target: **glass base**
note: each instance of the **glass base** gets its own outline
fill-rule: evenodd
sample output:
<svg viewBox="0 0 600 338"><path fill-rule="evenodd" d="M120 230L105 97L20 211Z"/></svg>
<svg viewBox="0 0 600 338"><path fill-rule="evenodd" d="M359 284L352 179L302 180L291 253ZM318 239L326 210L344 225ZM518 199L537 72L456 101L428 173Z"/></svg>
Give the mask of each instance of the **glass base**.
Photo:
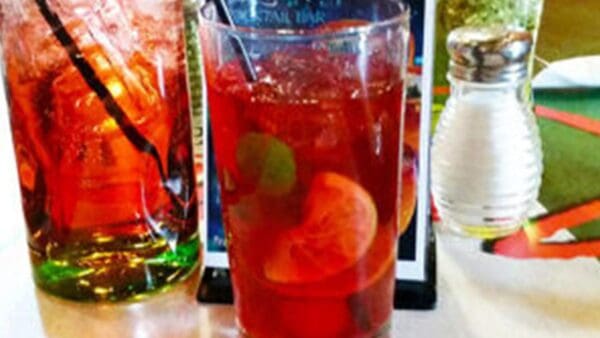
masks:
<svg viewBox="0 0 600 338"><path fill-rule="evenodd" d="M391 317L387 322L378 329L375 333L369 334L365 333L365 334L349 336L344 335L343 338L391 338L391 325L392 321ZM290 338L288 337L263 337L255 335L250 334L241 324L239 318L236 318L236 324L240 333L241 338ZM338 338L336 337L326 337L329 338ZM300 317L298 320L302 320Z"/></svg>
<svg viewBox="0 0 600 338"><path fill-rule="evenodd" d="M523 223L518 223L514 224L493 226L489 225L466 225L450 220L443 220L441 224L442 228L456 235L485 240L490 239L494 239L508 236L522 229Z"/></svg>
<svg viewBox="0 0 600 338"><path fill-rule="evenodd" d="M39 288L58 297L79 301L136 301L158 292L166 291L171 286L189 277L199 267L199 237L195 235L185 242L177 243L176 247L172 247L167 241L149 238L147 243L141 244L139 240L121 239L104 243L97 243L92 246L71 247L57 255L48 256L43 252L30 249L34 279Z"/></svg>

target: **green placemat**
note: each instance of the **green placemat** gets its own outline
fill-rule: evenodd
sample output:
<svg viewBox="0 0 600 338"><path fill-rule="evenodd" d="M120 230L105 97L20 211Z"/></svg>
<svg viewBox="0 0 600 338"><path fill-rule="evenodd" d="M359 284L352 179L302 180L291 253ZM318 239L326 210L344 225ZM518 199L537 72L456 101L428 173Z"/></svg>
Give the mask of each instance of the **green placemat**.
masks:
<svg viewBox="0 0 600 338"><path fill-rule="evenodd" d="M544 155L544 175L540 201L548 209L550 213L555 212L596 199L600 197L600 136L577 129L558 122L543 118L537 118L543 143ZM564 90L562 91L539 91L535 93L536 104L557 110L585 116L600 121L600 90ZM571 231L578 239L600 238L600 220L585 225Z"/></svg>

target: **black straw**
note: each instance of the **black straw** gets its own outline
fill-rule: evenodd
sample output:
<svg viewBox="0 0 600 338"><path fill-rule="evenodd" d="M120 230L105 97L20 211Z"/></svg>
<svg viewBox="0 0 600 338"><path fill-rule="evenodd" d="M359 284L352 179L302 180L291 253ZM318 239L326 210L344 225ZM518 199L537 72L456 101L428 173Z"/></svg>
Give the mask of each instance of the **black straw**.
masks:
<svg viewBox="0 0 600 338"><path fill-rule="evenodd" d="M51 9L46 0L36 0L39 10L46 21L52 29L53 33L56 38L66 50L71 61L78 70L90 88L95 92L102 102L107 112L116 122L120 129L133 146L139 151L148 154L155 160L163 186L167 191L172 199L178 200L167 186L167 178L157 148L139 132L107 88L98 77L93 68L83 56L83 54L67 30L56 12Z"/></svg>
<svg viewBox="0 0 600 338"><path fill-rule="evenodd" d="M239 57L244 74L248 82L256 82L258 79L254 66L248 53L243 43L239 37L235 37L231 36L229 41L231 42L235 52ZM217 13L220 19L223 23L232 27L233 28L237 28L225 0L213 0L216 5Z"/></svg>

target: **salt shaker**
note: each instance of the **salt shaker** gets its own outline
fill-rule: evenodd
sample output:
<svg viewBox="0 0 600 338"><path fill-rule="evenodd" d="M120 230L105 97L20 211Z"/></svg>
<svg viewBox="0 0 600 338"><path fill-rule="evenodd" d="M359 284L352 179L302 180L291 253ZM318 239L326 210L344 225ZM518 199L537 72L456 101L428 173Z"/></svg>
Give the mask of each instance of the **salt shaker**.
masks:
<svg viewBox="0 0 600 338"><path fill-rule="evenodd" d="M539 132L524 89L526 85L528 72L527 60L532 46L532 37L530 33L503 27L462 27L451 32L448 38L447 45L451 58L448 77L451 84L451 93L441 117L432 144L432 189L434 200L444 227L464 235L480 238L494 238L507 235L519 229L527 219L528 214L538 198L543 168L541 144Z"/></svg>

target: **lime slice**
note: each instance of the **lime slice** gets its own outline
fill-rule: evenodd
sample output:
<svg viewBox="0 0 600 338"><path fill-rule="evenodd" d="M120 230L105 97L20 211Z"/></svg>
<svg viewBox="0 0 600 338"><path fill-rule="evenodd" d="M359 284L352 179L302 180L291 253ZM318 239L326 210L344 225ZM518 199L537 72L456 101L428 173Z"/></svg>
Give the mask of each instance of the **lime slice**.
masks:
<svg viewBox="0 0 600 338"><path fill-rule="evenodd" d="M265 264L264 271L268 280L278 283L311 283L320 281L340 273L356 264L367 252L375 237L377 228L377 211L373 200L367 191L350 179L335 173L320 173L314 178L306 201L304 222L298 227L284 233L274 244L274 251Z"/></svg>
<svg viewBox="0 0 600 338"><path fill-rule="evenodd" d="M266 194L274 196L279 196L288 194L294 187L296 180L296 166L292 150L284 143L275 137L265 134L251 132L243 136L240 140L237 148L236 157L238 167L242 176L248 181L256 185L259 191Z"/></svg>

